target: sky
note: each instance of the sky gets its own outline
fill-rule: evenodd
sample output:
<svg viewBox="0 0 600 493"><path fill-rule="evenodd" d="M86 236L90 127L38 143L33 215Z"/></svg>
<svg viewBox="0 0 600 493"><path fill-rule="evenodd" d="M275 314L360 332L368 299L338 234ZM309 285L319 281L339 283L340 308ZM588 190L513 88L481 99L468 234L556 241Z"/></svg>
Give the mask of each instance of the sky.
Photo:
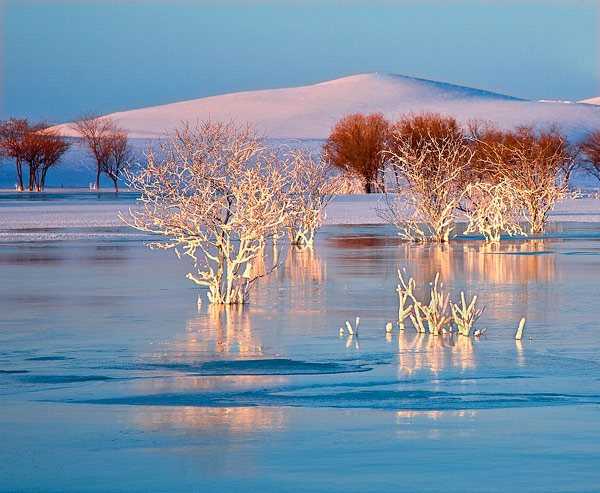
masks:
<svg viewBox="0 0 600 493"><path fill-rule="evenodd" d="M1 49L0 58L0 120L11 117L48 120L57 123L70 121L83 112L94 110L103 114L239 91L299 86L366 72L394 73L479 88L528 99L579 100L600 96L600 0L458 1L295 1L247 1L37 0L0 0Z"/></svg>

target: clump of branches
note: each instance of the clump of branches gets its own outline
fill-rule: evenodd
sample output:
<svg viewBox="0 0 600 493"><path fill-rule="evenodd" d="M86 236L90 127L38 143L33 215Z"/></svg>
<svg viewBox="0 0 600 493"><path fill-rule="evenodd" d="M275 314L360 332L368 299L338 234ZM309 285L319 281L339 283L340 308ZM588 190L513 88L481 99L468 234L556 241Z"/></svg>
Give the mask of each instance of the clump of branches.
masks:
<svg viewBox="0 0 600 493"><path fill-rule="evenodd" d="M348 172L350 171L344 173L341 179L339 194L360 194L364 193L365 189L366 180L360 175L354 172Z"/></svg>
<svg viewBox="0 0 600 493"><path fill-rule="evenodd" d="M295 245L301 247L312 246L315 233L323 224L326 218L325 209L327 205L342 189L342 179L334 174L331 166L327 161L316 158L306 149L299 148L288 151L288 171L290 207L285 225L291 245Z"/></svg>
<svg viewBox="0 0 600 493"><path fill-rule="evenodd" d="M433 283L430 283L431 288L430 293L430 300L428 304L421 302L413 296L413 313L410 318L418 332L425 333L424 321L426 321L428 326L429 332L434 335L439 335L440 332L445 331L445 328L450 326L452 318L448 313L449 294L444 294L443 289L443 283L439 283L439 273L437 273Z"/></svg>
<svg viewBox="0 0 600 493"><path fill-rule="evenodd" d="M46 175L49 169L57 164L70 145L61 134L45 122L31 124L26 120L11 119L7 122L0 124L0 151L6 156L15 160L18 180L18 187L21 192L24 188L23 171L23 165L27 165L29 169L29 190L43 191L45 184Z"/></svg>
<svg viewBox="0 0 600 493"><path fill-rule="evenodd" d="M393 127L388 147L385 153L389 158L389 165L398 179L399 184L394 198L386 196L385 206L379 210L380 216L398 227L400 236L412 241L447 242L454 227L455 211L466 191L468 171L473 153L455 119L431 113L405 116Z"/></svg>
<svg viewBox="0 0 600 493"><path fill-rule="evenodd" d="M396 290L398 292L399 296L398 324L402 332L405 328L405 321L411 314L413 309L411 305L407 305L410 299L415 300L414 293L416 285L415 279L411 277L407 283L405 281L400 270L398 270L398 274L400 282Z"/></svg>
<svg viewBox="0 0 600 493"><path fill-rule="evenodd" d="M484 175L491 184L504 183L505 187L510 187L512 196L517 202L524 220L528 223L530 234L542 233L550 212L558 201L566 198L569 194L568 180L574 165L576 153L564 137L557 129L539 130L529 126L519 126L515 130L502 132L494 129L489 129L476 139L476 145L478 149L478 173Z"/></svg>
<svg viewBox="0 0 600 493"><path fill-rule="evenodd" d="M595 130L589 134L580 144L580 148L582 156L581 166L590 174L599 180L600 180L600 130Z"/></svg>
<svg viewBox="0 0 600 493"><path fill-rule="evenodd" d="M520 211L518 198L510 182L505 180L498 183L493 183L486 181L477 182L468 184L465 193L464 213L469 222L466 233L478 232L483 234L487 243L499 243L502 233L510 235L526 235L520 223Z"/></svg>
<svg viewBox="0 0 600 493"><path fill-rule="evenodd" d="M481 315L485 307L480 309L476 307L477 296L473 297L470 303L466 305L464 293L460 292L462 306L451 302L449 294L444 293L444 284L439 282L439 273L436 273L435 279L430 285L429 302L419 300L416 295L416 282L412 277L405 281L402 272L398 270L400 283L397 288L400 297L399 318L400 330L404 329L404 320L408 317L412 322L417 332L422 333L428 332L433 335L445 334L449 328L452 333L452 323L456 323L459 335L469 336L473 324ZM412 301L412 305L406 305L408 300Z"/></svg>
<svg viewBox="0 0 600 493"><path fill-rule="evenodd" d="M200 285L208 287L208 300L216 304L247 303L250 289L256 280L275 268L276 264L266 272L254 272L251 266L262 253L265 241L278 235L286 221L289 207L286 194L282 192L287 180L279 166L277 156L269 150L251 127L238 129L231 123L206 121L193 128L187 124L172 137L161 143L159 152L149 149L146 153L146 163L137 173L127 172L127 180L131 187L141 193L139 210L131 210L128 218L121 217L128 224L139 230L155 233L168 237L167 242L154 242L149 245L155 248L174 249L180 257L187 256L193 260L195 271L186 276Z"/></svg>
<svg viewBox="0 0 600 493"><path fill-rule="evenodd" d="M368 114L356 113L344 117L334 126L331 133L324 146L324 152L329 162L346 173L359 175L364 179L365 193L373 193L384 189L384 166L386 157L383 153L389 129L389 123L381 113Z"/></svg>
<svg viewBox="0 0 600 493"><path fill-rule="evenodd" d="M485 308L476 308L477 297L475 294L468 306L465 300L464 292L461 292L461 305L450 303L453 319L456 324L459 335L469 336L473 325L477 319L481 316ZM475 335L479 335L476 332Z"/></svg>
<svg viewBox="0 0 600 493"><path fill-rule="evenodd" d="M96 162L96 190L99 186L100 174L105 173L113 182L115 191L118 191L117 180L129 163L134 158L132 149L128 143L128 136L126 131L120 128L111 117L102 117L98 114L91 112L83 115L71 125L80 135L84 145Z"/></svg>

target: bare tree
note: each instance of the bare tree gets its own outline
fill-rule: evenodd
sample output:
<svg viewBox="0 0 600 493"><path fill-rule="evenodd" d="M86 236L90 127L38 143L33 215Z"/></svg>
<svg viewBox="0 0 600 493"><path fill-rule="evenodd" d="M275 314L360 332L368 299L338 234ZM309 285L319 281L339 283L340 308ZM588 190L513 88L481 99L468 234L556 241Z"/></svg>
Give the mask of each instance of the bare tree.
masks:
<svg viewBox="0 0 600 493"><path fill-rule="evenodd" d="M71 144L68 142L55 130L48 128L37 133L42 142L42 148L43 156L41 164L36 171L35 181L37 190L44 190L47 171L52 167L54 167L69 148Z"/></svg>
<svg viewBox="0 0 600 493"><path fill-rule="evenodd" d="M97 167L96 188L97 190L99 187L100 174L105 171L115 184L115 190L117 190L116 180L123 167L129 152L127 144L127 134L123 129L119 128L115 121L109 117L101 117L98 113L90 112L79 117L79 119L72 124L72 128L79 133L90 155L95 159Z"/></svg>
<svg viewBox="0 0 600 493"><path fill-rule="evenodd" d="M383 152L389 129L389 124L381 113L365 115L361 113L355 113L342 118L334 127L324 147L325 154L332 165L341 169L345 172L355 173L365 178L365 193L371 193L384 188L383 180L385 159Z"/></svg>
<svg viewBox="0 0 600 493"><path fill-rule="evenodd" d="M326 219L325 211L326 205L341 191L344 181L338 176L333 176L331 164L321 159L315 159L307 149L293 149L288 153L289 165L290 200L291 208L286 225L290 243L300 247L312 245L315 233L322 225Z"/></svg>
<svg viewBox="0 0 600 493"><path fill-rule="evenodd" d="M405 117L395 125L386 154L390 157L389 164L397 175L403 180L394 199L386 195L386 204L379 212L381 216L398 227L400 235L412 241L424 241L447 242L454 227L455 211L466 191L469 164L473 154L455 120L437 114L424 113Z"/></svg>
<svg viewBox="0 0 600 493"><path fill-rule="evenodd" d="M4 123L0 124L0 149L5 156L15 160L18 180L18 186L20 191L24 190L22 165L23 163L23 136L29 129L29 123L25 120L11 119Z"/></svg>
<svg viewBox="0 0 600 493"><path fill-rule="evenodd" d="M583 157L582 162L582 166L586 171L599 180L600 180L600 130L595 130L588 135L580 145L580 149Z"/></svg>
<svg viewBox="0 0 600 493"><path fill-rule="evenodd" d="M505 182L511 187L519 203L524 219L528 222L531 235L542 233L549 214L557 202L568 196L568 180L574 165L576 153L561 133L554 128L545 131L526 126L519 126L514 131L503 132L491 139L478 140L478 144L483 148L481 161L490 177L492 183Z"/></svg>
<svg viewBox="0 0 600 493"><path fill-rule="evenodd" d="M18 185L20 190L23 190L23 165L29 165L29 190L43 190L47 171L59 161L70 145L57 131L49 128L49 124L42 122L31 125L25 120L11 120L1 126L0 147L6 155L15 159L17 163Z"/></svg>
<svg viewBox="0 0 600 493"><path fill-rule="evenodd" d="M122 218L126 223L140 230L167 236L168 241L151 243L151 247L174 249L179 256L188 256L193 260L196 273L188 273L188 278L209 289L208 298L211 303L222 304L244 303L248 300L249 288L265 273L252 274L252 265L263 250L265 239L277 235L284 223L289 205L281 191L285 184L285 177L278 166L277 156L270 152L251 128L239 129L230 124L208 121L192 129L187 125L176 131L174 136L161 144L160 152L147 151L145 164L137 173L125 172L131 188L141 193L140 208L130 212L130 218Z"/></svg>
<svg viewBox="0 0 600 493"><path fill-rule="evenodd" d="M113 181L115 192L118 192L118 185L117 181L119 177L129 164L134 158L132 149L128 142L127 134L123 132L115 132L112 137L112 141L108 157L103 163L101 171L105 173Z"/></svg>

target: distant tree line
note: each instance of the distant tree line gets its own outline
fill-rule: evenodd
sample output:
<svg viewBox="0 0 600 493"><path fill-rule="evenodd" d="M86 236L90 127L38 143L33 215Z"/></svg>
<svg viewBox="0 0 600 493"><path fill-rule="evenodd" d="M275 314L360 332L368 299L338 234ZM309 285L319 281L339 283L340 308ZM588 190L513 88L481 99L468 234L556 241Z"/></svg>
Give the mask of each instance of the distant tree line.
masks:
<svg viewBox="0 0 600 493"><path fill-rule="evenodd" d="M5 122L0 122L0 159L13 160L16 166L18 190L23 191L27 182L29 191L43 191L48 170L58 165L62 157L71 146L73 142L60 135L57 129L46 122L31 123L26 119L11 119ZM134 157L128 141L127 133L122 129L109 117L101 117L94 113L87 113L78 118L72 126L80 135L80 141L94 160L96 165L96 174L95 189L99 188L100 175L104 172L113 182L115 191L118 191L118 180L121 173Z"/></svg>
<svg viewBox="0 0 600 493"><path fill-rule="evenodd" d="M447 242L454 227L454 220L460 211L469 221L468 232L480 232L488 241L497 242L502 234L540 234L555 203L569 194L568 178L577 162L583 169L600 179L600 131L591 132L582 142L571 144L557 128L539 129L532 126L519 126L510 130L502 130L489 122L472 121L463 129L454 118L426 112L402 116L398 122L390 123L380 114L355 114L344 117L335 125L324 146L325 159L348 175L361 178L366 193L386 191L385 174L391 175L386 184L395 194L386 196L386 205L380 209L380 214L399 228L401 236L411 240ZM526 232L519 224L523 221L529 226Z"/></svg>

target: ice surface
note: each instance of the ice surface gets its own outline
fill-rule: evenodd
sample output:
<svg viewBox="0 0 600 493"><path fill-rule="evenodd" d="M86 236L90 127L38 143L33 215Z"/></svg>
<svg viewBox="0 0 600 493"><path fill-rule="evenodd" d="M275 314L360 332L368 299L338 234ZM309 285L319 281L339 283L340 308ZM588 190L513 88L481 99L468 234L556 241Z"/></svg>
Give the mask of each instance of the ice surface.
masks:
<svg viewBox="0 0 600 493"><path fill-rule="evenodd" d="M531 239L505 239L494 249L475 237L460 236L448 245L416 245L401 241L390 226L375 223L376 196L343 196L332 202L327 225L318 233L314 250L288 251L281 268L260 282L247 307L197 307L198 286L184 278L189 268L170 252L150 250L142 243L149 238L121 225L115 213L134 204L134 197L79 192L67 196L40 194L34 198L0 197L0 491L234 491L511 491L594 491L600 481L600 350L597 294L600 268L600 225L592 219L598 200L589 197L562 204L545 235ZM478 294L486 309L477 326L489 328L482 338L420 336L411 329L386 336L384 325L397 317L397 269L405 267L423 289L438 271L452 296ZM340 325L360 315L360 337L339 334ZM527 317L523 340L517 343L514 336L520 317ZM371 224L345 224L350 218L370 219Z"/></svg>

